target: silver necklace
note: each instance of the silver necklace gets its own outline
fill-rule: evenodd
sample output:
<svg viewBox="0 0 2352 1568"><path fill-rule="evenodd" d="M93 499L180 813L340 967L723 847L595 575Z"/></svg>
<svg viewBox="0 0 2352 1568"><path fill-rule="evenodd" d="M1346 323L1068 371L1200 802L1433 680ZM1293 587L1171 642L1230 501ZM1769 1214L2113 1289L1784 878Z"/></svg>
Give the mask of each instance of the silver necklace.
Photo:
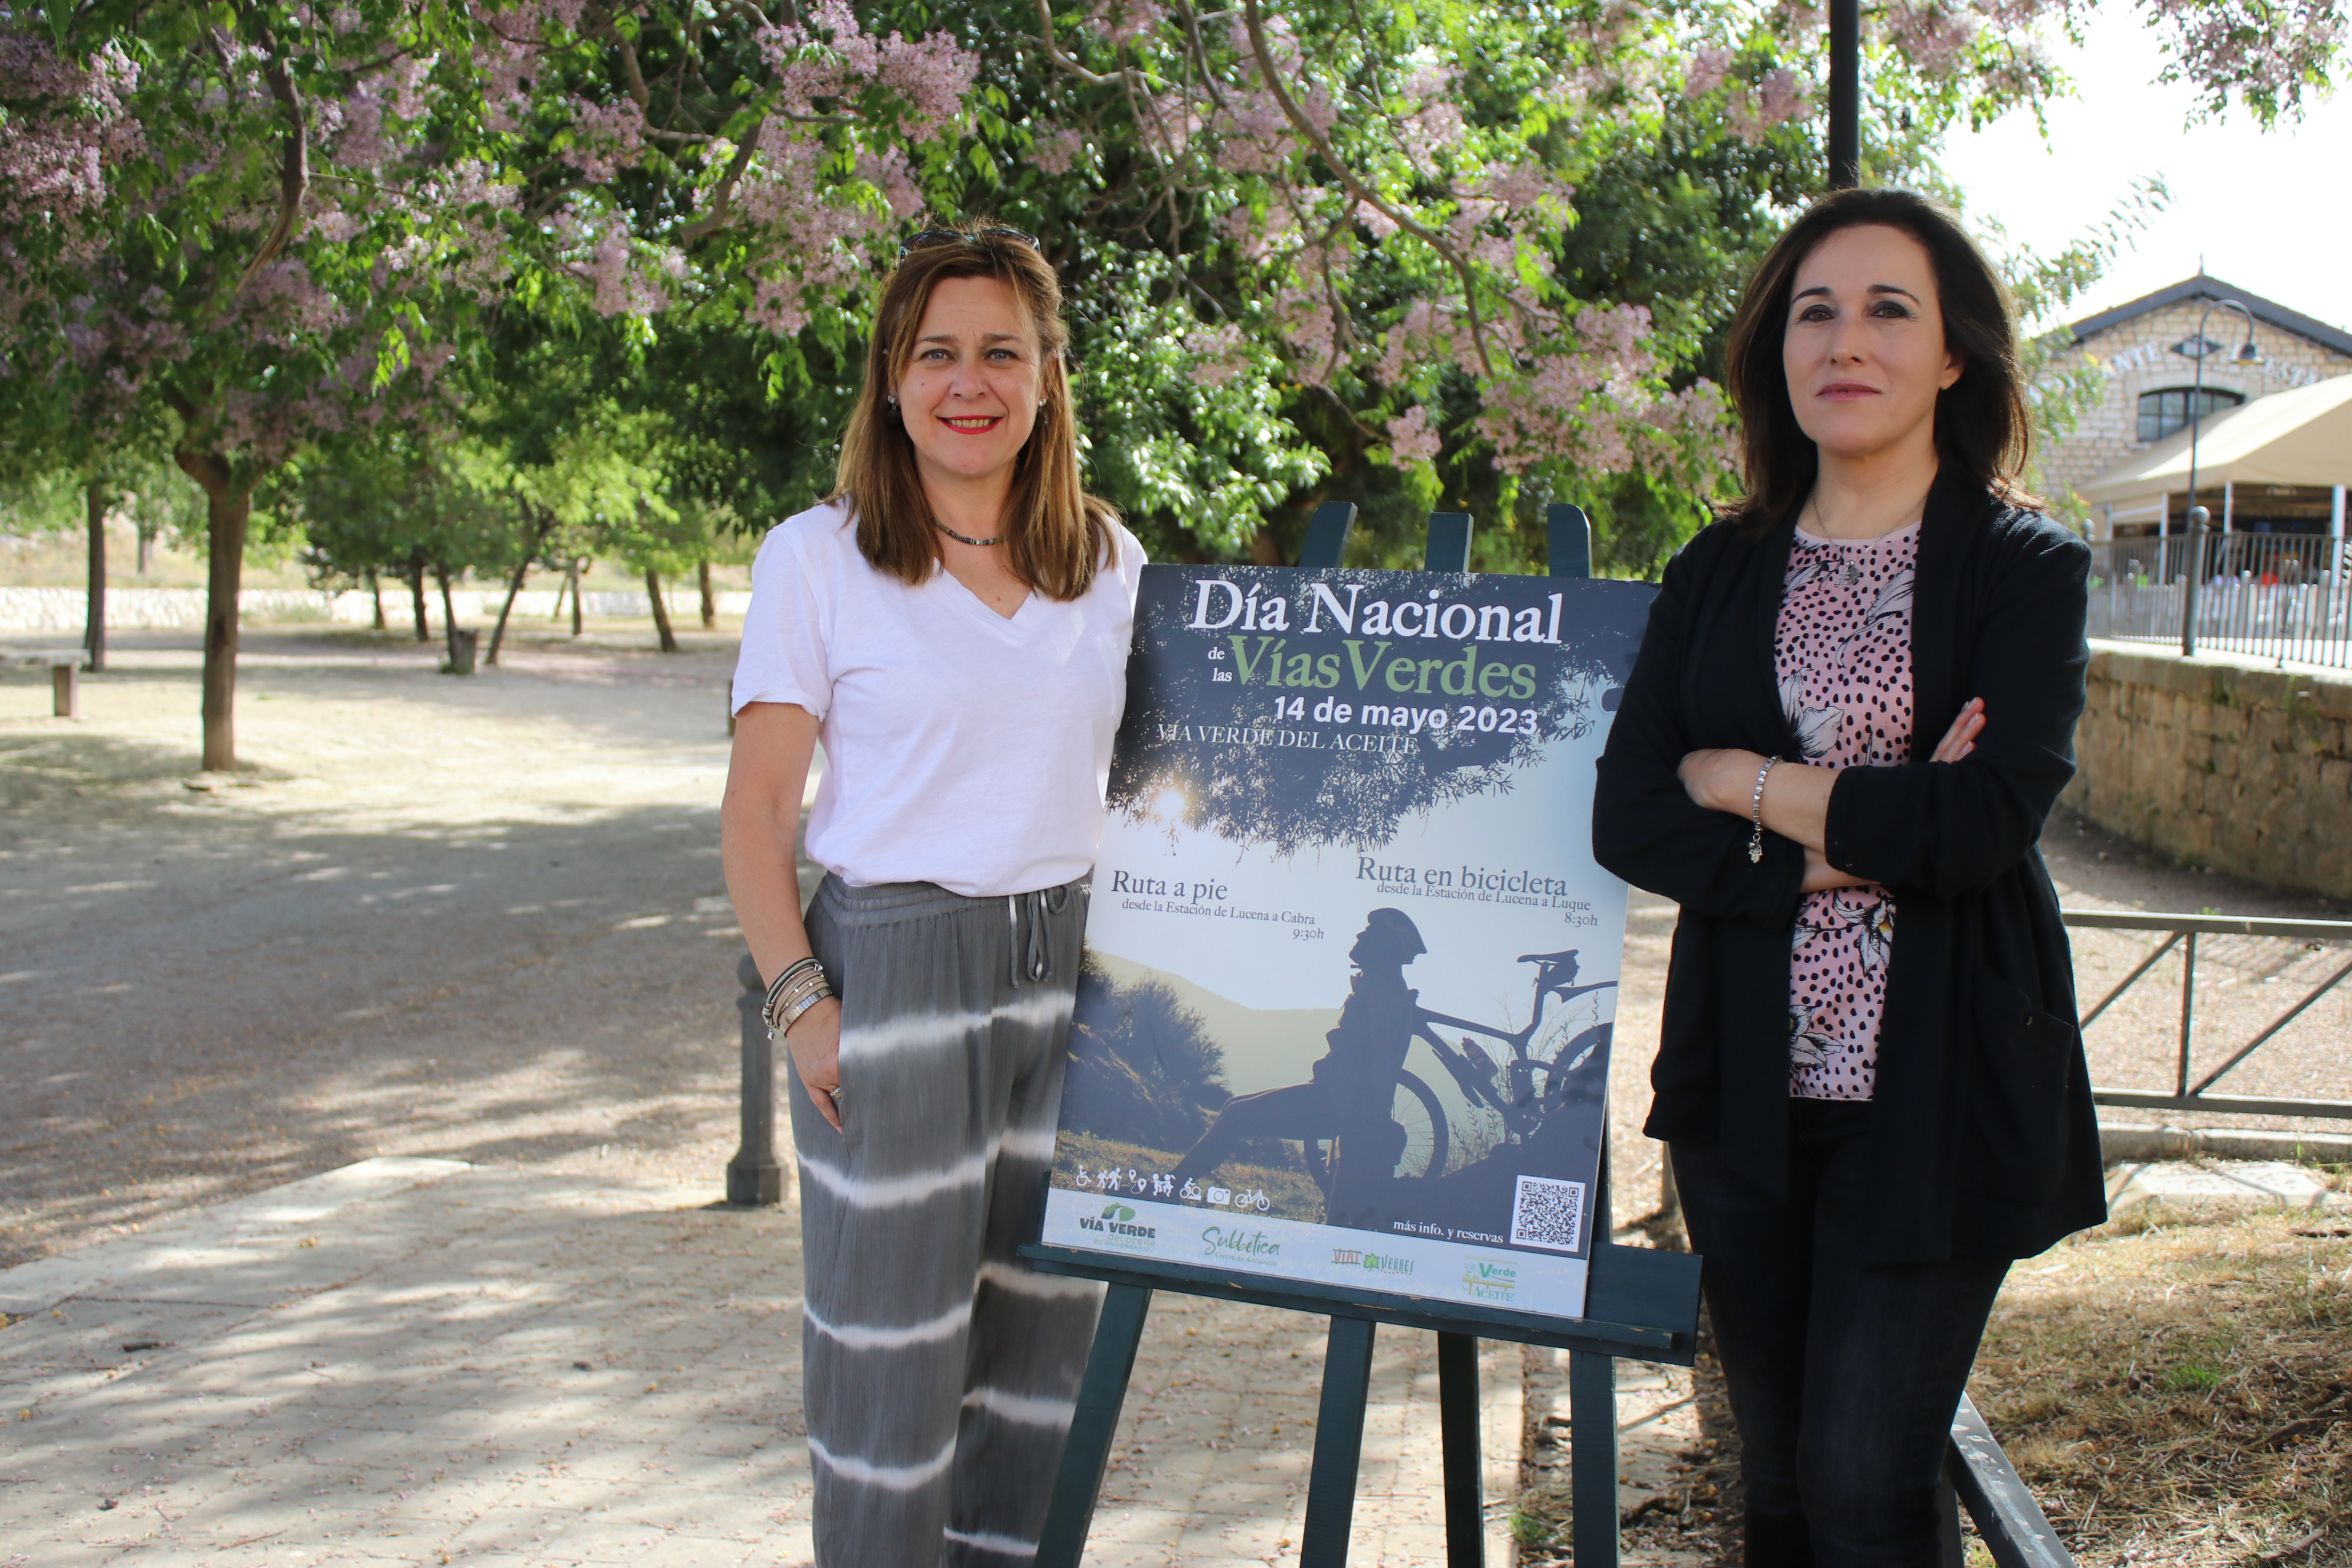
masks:
<svg viewBox="0 0 2352 1568"><path fill-rule="evenodd" d="M933 526L952 539L971 546L979 547L993 546L1003 542L1003 535L988 538L974 538L960 533L934 519Z"/></svg>

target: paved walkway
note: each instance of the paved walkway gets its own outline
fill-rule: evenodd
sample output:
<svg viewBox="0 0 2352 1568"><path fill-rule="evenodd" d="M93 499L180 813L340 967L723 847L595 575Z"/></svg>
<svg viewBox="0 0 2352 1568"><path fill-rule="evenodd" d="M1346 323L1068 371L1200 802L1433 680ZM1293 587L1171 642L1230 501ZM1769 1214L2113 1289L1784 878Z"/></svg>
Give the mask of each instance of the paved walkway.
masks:
<svg viewBox="0 0 2352 1568"><path fill-rule="evenodd" d="M794 1213L715 1208L709 1190L389 1157L364 1163L0 1273L0 1568L73 1568L90 1563L255 1568L337 1563L530 1568L606 1563L700 1568L807 1562L809 1485L797 1380L800 1292ZM1316 1320L1163 1295L1150 1317L1088 1561L1202 1568L1297 1559L1322 1344ZM1431 1335L1381 1331L1350 1563L1396 1564L1442 1562L1441 1485ZM1487 1347L1488 1563L1504 1565L1519 1453L1520 1350Z"/></svg>

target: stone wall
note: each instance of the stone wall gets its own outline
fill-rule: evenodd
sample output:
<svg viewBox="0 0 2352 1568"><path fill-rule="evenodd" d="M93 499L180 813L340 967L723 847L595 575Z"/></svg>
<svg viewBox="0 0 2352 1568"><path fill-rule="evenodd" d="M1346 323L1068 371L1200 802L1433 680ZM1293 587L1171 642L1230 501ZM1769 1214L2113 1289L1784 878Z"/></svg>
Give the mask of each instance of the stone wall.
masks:
<svg viewBox="0 0 2352 1568"><path fill-rule="evenodd" d="M2077 734L2078 772L2063 802L2102 826L2175 859L2336 898L2352 898L2352 672L2322 676L2273 669L2224 657L2187 659L2155 647L2094 643L2087 706Z"/></svg>

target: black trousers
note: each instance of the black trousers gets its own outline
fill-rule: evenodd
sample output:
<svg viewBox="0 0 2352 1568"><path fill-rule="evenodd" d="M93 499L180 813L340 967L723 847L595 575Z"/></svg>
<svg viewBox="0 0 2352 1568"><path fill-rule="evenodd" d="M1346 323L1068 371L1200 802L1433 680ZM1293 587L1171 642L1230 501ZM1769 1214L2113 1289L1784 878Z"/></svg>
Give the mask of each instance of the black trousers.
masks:
<svg viewBox="0 0 2352 1568"><path fill-rule="evenodd" d="M1790 1101L1790 1177L1786 1198L1776 1198L1726 1167L1710 1145L1675 1142L1670 1153L1693 1246L1705 1258L1703 1285L1740 1444L1748 1500L1748 1568L1937 1568L1935 1496L1949 1425L2009 1260L1964 1258L1932 1264L1864 1268L1856 1263L1868 1185L1861 1152L1872 1109L1867 1102Z"/></svg>

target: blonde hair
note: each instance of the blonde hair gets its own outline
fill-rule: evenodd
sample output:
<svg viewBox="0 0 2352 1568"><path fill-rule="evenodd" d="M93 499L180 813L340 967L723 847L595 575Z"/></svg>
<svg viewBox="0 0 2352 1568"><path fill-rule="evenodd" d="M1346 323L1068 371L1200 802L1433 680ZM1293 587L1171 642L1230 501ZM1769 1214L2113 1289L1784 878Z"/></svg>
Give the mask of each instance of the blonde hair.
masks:
<svg viewBox="0 0 2352 1568"><path fill-rule="evenodd" d="M908 360L932 291L944 279L992 277L1010 287L1031 317L1041 350L1041 409L1030 437L1018 455L1000 533L1006 567L1034 590L1059 601L1075 600L1090 588L1098 566L1116 561L1115 508L1083 489L1065 354L1067 340L1057 276L1033 244L1005 230L982 230L906 252L884 286L869 342L865 381L845 434L833 497L852 509L859 549L871 564L914 585L927 581L938 565L940 542L904 421L887 395Z"/></svg>

